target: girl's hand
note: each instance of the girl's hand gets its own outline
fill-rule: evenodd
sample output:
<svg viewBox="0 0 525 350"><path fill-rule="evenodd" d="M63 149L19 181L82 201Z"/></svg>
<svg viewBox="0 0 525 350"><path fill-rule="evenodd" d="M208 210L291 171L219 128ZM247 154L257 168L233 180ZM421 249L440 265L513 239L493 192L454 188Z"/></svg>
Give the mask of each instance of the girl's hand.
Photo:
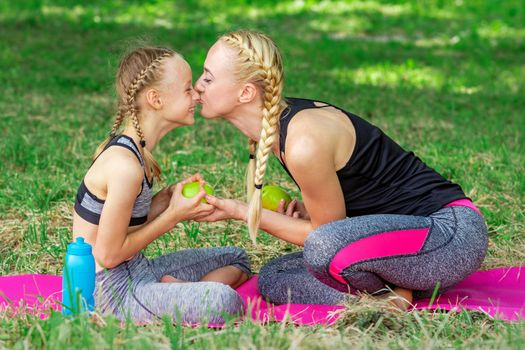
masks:
<svg viewBox="0 0 525 350"><path fill-rule="evenodd" d="M152 207L157 206L162 209L161 211L165 210L169 204L175 188L177 184L172 184L164 187L155 194L152 199ZM189 182L198 181L202 183L204 182L203 176L197 173L188 178L193 180Z"/></svg>
<svg viewBox="0 0 525 350"><path fill-rule="evenodd" d="M151 201L151 205L148 216L148 222L154 219L167 208L170 203L172 193L176 185L170 185L163 188L158 192L154 195Z"/></svg>
<svg viewBox="0 0 525 350"><path fill-rule="evenodd" d="M296 218L304 219L309 221L310 217L303 202L298 200L294 199L289 204L285 212L284 208L285 202L286 201L282 200L280 202L277 211L282 214L285 215Z"/></svg>
<svg viewBox="0 0 525 350"><path fill-rule="evenodd" d="M176 217L178 221L193 220L193 219L211 214L215 209L213 206L206 203L202 203L201 201L205 196L206 194L203 187L204 185L204 180L200 174L196 174L178 183L172 188L169 190L172 192L169 204L166 210L167 213ZM192 198L187 198L182 195L182 189L185 184L196 181L199 181L201 185L200 188L200 192Z"/></svg>
<svg viewBox="0 0 525 350"><path fill-rule="evenodd" d="M214 208L213 212L207 215L200 216L195 218L195 221L204 222L213 222L220 221L228 219L245 220L247 213L247 208L246 204L242 202L237 200L225 199L221 199L210 195L206 195L205 198L208 203Z"/></svg>

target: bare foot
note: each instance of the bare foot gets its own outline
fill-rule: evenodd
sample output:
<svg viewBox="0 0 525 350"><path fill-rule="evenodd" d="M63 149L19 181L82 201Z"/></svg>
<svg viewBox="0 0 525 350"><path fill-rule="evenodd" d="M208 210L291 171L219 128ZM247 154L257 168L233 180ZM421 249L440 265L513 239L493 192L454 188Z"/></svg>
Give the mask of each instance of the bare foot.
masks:
<svg viewBox="0 0 525 350"><path fill-rule="evenodd" d="M406 311L412 305L413 297L413 291L398 287L393 289L393 291L376 297L379 299L383 299L386 300L401 311Z"/></svg>
<svg viewBox="0 0 525 350"><path fill-rule="evenodd" d="M161 277L160 282L163 283L183 283L186 281L180 280L172 276L169 275L165 275Z"/></svg>

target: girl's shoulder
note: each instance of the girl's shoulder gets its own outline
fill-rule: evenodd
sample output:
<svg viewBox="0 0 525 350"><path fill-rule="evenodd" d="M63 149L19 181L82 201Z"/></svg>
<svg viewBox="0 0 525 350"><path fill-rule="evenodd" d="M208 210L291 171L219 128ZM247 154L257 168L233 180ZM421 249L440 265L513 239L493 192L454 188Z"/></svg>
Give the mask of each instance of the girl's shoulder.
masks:
<svg viewBox="0 0 525 350"><path fill-rule="evenodd" d="M90 171L92 175L101 175L109 181L111 179L119 179L123 181L132 181L130 183L141 182L144 176L144 172L141 164L135 155L129 150L123 147L116 147L112 146L107 148L95 161L91 166Z"/></svg>

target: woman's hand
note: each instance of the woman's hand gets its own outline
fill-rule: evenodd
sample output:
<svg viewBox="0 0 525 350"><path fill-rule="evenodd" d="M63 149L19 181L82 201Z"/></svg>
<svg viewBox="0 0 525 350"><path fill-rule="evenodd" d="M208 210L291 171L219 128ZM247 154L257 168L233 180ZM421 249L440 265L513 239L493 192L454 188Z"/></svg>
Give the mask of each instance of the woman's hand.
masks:
<svg viewBox="0 0 525 350"><path fill-rule="evenodd" d="M181 221L192 220L198 217L206 216L212 213L216 209L211 205L200 201L206 196L206 192L204 190L204 180L200 174L196 174L178 183L166 191L171 191L171 197L167 208L163 214L169 215L174 218L174 221ZM187 198L182 195L182 189L184 185L196 181L200 182L200 192L192 198Z"/></svg>
<svg viewBox="0 0 525 350"><path fill-rule="evenodd" d="M282 200L281 200L277 209L277 212L291 217L298 218L306 220L310 220L310 217L303 202L295 199L290 202L286 210L286 212L284 208L285 203L284 199Z"/></svg>
<svg viewBox="0 0 525 350"><path fill-rule="evenodd" d="M195 218L195 221L204 222L214 222L229 219L246 220L247 210L247 205L241 201L228 199L221 199L210 195L206 195L205 198L208 203L214 208L213 212L208 215L205 215Z"/></svg>

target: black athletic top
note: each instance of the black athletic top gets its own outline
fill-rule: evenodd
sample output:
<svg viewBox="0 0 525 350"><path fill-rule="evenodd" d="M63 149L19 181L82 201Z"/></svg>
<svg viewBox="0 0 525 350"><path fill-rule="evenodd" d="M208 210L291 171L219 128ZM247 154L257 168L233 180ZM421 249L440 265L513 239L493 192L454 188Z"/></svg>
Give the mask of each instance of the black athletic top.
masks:
<svg viewBox="0 0 525 350"><path fill-rule="evenodd" d="M288 125L294 116L303 109L333 107L346 114L354 126L356 135L356 142L354 150L347 164L336 172L344 195L347 217L364 215L384 213L427 216L454 200L467 198L459 185L450 182L425 164L411 152L407 152L386 135L377 127L357 116L327 103L318 101L326 105L317 107L315 101L296 98L285 98L288 106L281 114L280 121L280 151L285 153L285 145ZM287 172L293 178L282 159L281 164Z"/></svg>

